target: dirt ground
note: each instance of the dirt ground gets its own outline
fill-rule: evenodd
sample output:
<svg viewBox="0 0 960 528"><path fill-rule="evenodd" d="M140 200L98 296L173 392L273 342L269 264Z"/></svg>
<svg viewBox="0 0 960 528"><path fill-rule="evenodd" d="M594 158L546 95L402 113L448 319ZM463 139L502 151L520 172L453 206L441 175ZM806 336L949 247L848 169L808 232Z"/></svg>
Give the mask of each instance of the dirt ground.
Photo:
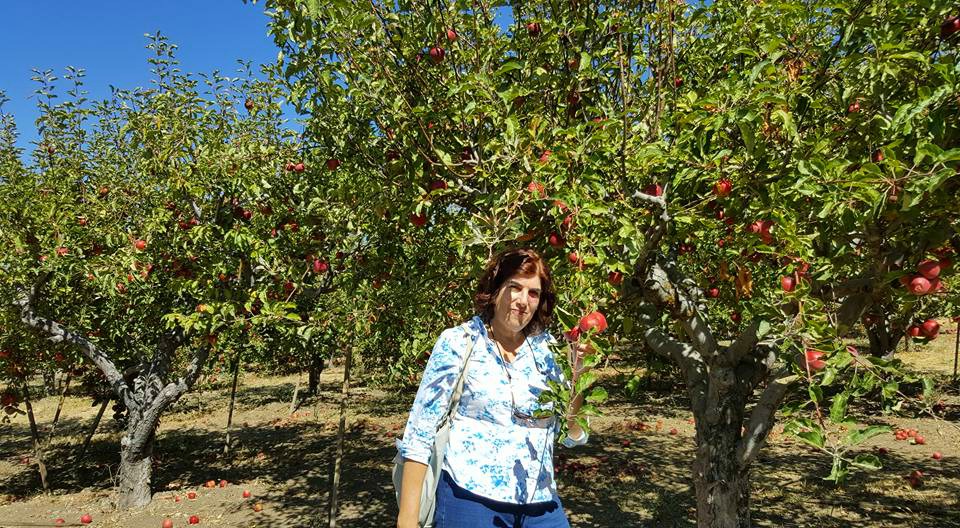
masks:
<svg viewBox="0 0 960 528"><path fill-rule="evenodd" d="M67 526L79 526L80 515L89 513L99 527L155 528L165 517L184 527L190 515L198 515L202 526L245 527L327 527L330 472L335 453L342 368L324 371L319 397L307 399L291 415L290 404L297 377L243 376L235 416L234 446L229 454L223 454L229 388L188 394L163 418L157 440L153 502L138 512L114 511L112 490L119 460L117 427L108 412L84 460L75 460L77 448L97 411L90 399L68 398L48 460L52 494L42 495L31 453L28 424L22 415L0 426L0 527L54 526L54 518L64 518ZM778 431L753 468L753 525L771 527L960 527L960 399L955 385L945 393L947 421L924 417L882 417L878 422L922 431L927 444L915 446L886 435L872 439L863 449L878 452L887 449L880 472L855 472L844 487L838 488L820 478L829 473L830 460ZM644 526L649 527L694 527L693 493L689 476L693 449L693 427L682 390L639 393L637 398L627 399L614 382L613 367L600 371L612 392L588 445L570 450L558 447L560 495L574 527ZM395 437L401 432L414 392L353 388L350 395L344 471L340 487L338 525L344 527L389 527L395 524L396 508L389 473ZM933 374L944 384L953 368L954 335L944 335L930 345L905 351L900 357L913 368ZM41 425L50 423L58 399L47 398L34 404ZM903 477L916 468L925 472L924 486L914 490ZM226 488L204 488L204 481L230 481ZM944 455L939 462L931 457L936 450ZM189 490L198 493L195 500L185 498ZM252 498L242 499L242 490L250 490Z"/></svg>

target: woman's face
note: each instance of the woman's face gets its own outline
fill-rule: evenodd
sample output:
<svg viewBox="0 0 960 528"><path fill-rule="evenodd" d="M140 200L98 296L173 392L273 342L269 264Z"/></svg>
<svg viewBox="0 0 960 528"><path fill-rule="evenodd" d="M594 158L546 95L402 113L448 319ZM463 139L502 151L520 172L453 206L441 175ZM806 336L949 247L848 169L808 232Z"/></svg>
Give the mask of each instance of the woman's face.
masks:
<svg viewBox="0 0 960 528"><path fill-rule="evenodd" d="M539 305L541 292L541 282L538 274L524 275L517 274L506 280L501 287L496 298L494 320L499 322L499 326L504 327L513 332L521 332L531 320Z"/></svg>

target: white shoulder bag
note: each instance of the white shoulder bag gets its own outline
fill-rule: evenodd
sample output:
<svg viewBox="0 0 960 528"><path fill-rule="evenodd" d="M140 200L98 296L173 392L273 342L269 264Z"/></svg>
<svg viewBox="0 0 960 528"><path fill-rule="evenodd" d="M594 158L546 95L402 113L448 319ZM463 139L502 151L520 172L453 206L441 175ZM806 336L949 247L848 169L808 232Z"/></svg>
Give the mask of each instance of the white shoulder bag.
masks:
<svg viewBox="0 0 960 528"><path fill-rule="evenodd" d="M439 424L437 429L420 495L419 524L420 528L433 528L433 519L436 507L436 494L442 468L445 452L449 438L450 424L458 408L468 363L477 340L473 340L469 346L452 394L448 411ZM400 501L404 460L399 451L393 460L394 465L392 475L398 506Z"/></svg>

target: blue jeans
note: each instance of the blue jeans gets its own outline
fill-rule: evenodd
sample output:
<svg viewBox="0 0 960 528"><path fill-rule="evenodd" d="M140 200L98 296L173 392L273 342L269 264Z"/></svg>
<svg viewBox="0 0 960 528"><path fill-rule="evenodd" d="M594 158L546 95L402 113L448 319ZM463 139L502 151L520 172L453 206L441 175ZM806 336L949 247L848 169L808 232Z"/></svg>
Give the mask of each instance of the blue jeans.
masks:
<svg viewBox="0 0 960 528"><path fill-rule="evenodd" d="M452 479L447 472L443 471L438 485L436 510L434 518L435 528L571 528L558 497L552 501L521 505L492 500L472 493L458 486Z"/></svg>

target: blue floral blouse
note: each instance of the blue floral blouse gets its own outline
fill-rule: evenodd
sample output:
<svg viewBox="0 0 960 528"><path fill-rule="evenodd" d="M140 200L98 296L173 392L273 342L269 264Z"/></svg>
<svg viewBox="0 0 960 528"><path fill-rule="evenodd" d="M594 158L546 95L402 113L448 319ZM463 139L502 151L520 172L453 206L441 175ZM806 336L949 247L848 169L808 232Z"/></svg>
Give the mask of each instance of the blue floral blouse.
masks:
<svg viewBox="0 0 960 528"><path fill-rule="evenodd" d="M541 406L537 401L549 378L561 383L567 383L549 345L556 341L548 332L529 337L519 349L513 361L509 363L503 360L480 318L476 316L464 324L444 331L435 345L427 363L402 439L396 443L402 457L427 464L437 427L447 410L461 365L471 342L476 341L470 360L458 411L451 424L449 441L442 467L460 487L486 498L514 504L525 504L552 501L557 494L553 465L553 446L560 425L555 418L541 419L528 418ZM585 434L578 439L565 438L564 445L568 447L585 444L589 436Z"/></svg>

